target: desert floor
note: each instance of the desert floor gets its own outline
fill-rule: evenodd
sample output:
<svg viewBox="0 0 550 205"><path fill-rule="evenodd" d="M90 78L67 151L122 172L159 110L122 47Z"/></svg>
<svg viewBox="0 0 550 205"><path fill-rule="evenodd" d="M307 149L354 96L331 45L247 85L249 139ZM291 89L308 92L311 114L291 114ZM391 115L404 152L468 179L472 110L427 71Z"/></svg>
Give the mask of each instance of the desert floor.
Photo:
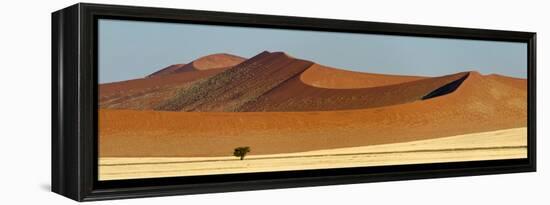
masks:
<svg viewBox="0 0 550 205"><path fill-rule="evenodd" d="M320 65L308 60L294 58L286 53L265 51L249 59L223 54L210 55L188 63L169 66L143 78L103 84L99 87L98 137L101 180L218 174L365 166L520 158L526 157L527 121L527 80L494 74L484 75L474 70L435 77L403 76L355 72ZM232 156L233 149L243 146L250 146L251 152L243 162Z"/></svg>
<svg viewBox="0 0 550 205"><path fill-rule="evenodd" d="M99 180L106 180L165 177L180 176L206 175L236 173L315 169L324 168L334 168L390 165L466 161L527 158L527 130L524 126L520 128L506 129L494 131L460 135L440 138L388 144L312 151L283 154L249 155L242 161L235 157L99 157Z"/></svg>

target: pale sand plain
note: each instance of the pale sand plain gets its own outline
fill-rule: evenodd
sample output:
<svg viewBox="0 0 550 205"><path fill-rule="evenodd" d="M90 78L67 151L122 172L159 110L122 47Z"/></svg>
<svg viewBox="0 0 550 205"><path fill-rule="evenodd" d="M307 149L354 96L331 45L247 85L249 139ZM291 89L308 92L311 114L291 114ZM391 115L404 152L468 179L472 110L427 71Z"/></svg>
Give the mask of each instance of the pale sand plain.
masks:
<svg viewBox="0 0 550 205"><path fill-rule="evenodd" d="M278 154L254 155L254 150L242 161L235 157L103 157L99 158L99 180L110 180L202 175L295 170L308 170L313 169L376 166L468 161L507 159L527 158L527 127L517 128L452 136L440 138L388 144L320 150L303 152Z"/></svg>

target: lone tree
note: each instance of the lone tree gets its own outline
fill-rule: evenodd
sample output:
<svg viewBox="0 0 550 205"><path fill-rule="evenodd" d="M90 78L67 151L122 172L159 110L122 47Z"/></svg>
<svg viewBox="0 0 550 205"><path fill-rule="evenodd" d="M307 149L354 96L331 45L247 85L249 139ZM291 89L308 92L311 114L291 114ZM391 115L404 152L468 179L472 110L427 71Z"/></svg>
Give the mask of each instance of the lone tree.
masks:
<svg viewBox="0 0 550 205"><path fill-rule="evenodd" d="M239 157L241 161L242 160L243 160L245 156L246 156L249 151L250 153L250 147L246 146L247 147L238 147L234 149L234 153L232 154L236 157Z"/></svg>

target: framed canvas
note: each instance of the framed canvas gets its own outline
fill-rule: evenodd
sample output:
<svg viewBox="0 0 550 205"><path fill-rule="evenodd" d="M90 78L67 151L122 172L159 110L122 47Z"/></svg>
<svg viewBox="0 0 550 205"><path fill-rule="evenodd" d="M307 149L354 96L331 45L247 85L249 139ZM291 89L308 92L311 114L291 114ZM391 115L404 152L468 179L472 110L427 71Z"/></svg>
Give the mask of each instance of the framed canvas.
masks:
<svg viewBox="0 0 550 205"><path fill-rule="evenodd" d="M52 191L78 201L310 186L523 172L536 171L535 116L535 32L522 32L295 17L80 3L52 13Z"/></svg>

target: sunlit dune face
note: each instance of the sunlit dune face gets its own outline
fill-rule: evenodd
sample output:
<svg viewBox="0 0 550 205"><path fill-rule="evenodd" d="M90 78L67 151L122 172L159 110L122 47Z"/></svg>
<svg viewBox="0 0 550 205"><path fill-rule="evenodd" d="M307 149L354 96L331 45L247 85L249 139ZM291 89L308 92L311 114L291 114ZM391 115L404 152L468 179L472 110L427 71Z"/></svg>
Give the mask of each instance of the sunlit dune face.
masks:
<svg viewBox="0 0 550 205"><path fill-rule="evenodd" d="M410 76L389 75L357 72L333 68L317 64L315 64L303 72L300 78L305 84L315 87L337 89L345 89L364 88L384 86L389 85L402 83L422 79L426 77Z"/></svg>

